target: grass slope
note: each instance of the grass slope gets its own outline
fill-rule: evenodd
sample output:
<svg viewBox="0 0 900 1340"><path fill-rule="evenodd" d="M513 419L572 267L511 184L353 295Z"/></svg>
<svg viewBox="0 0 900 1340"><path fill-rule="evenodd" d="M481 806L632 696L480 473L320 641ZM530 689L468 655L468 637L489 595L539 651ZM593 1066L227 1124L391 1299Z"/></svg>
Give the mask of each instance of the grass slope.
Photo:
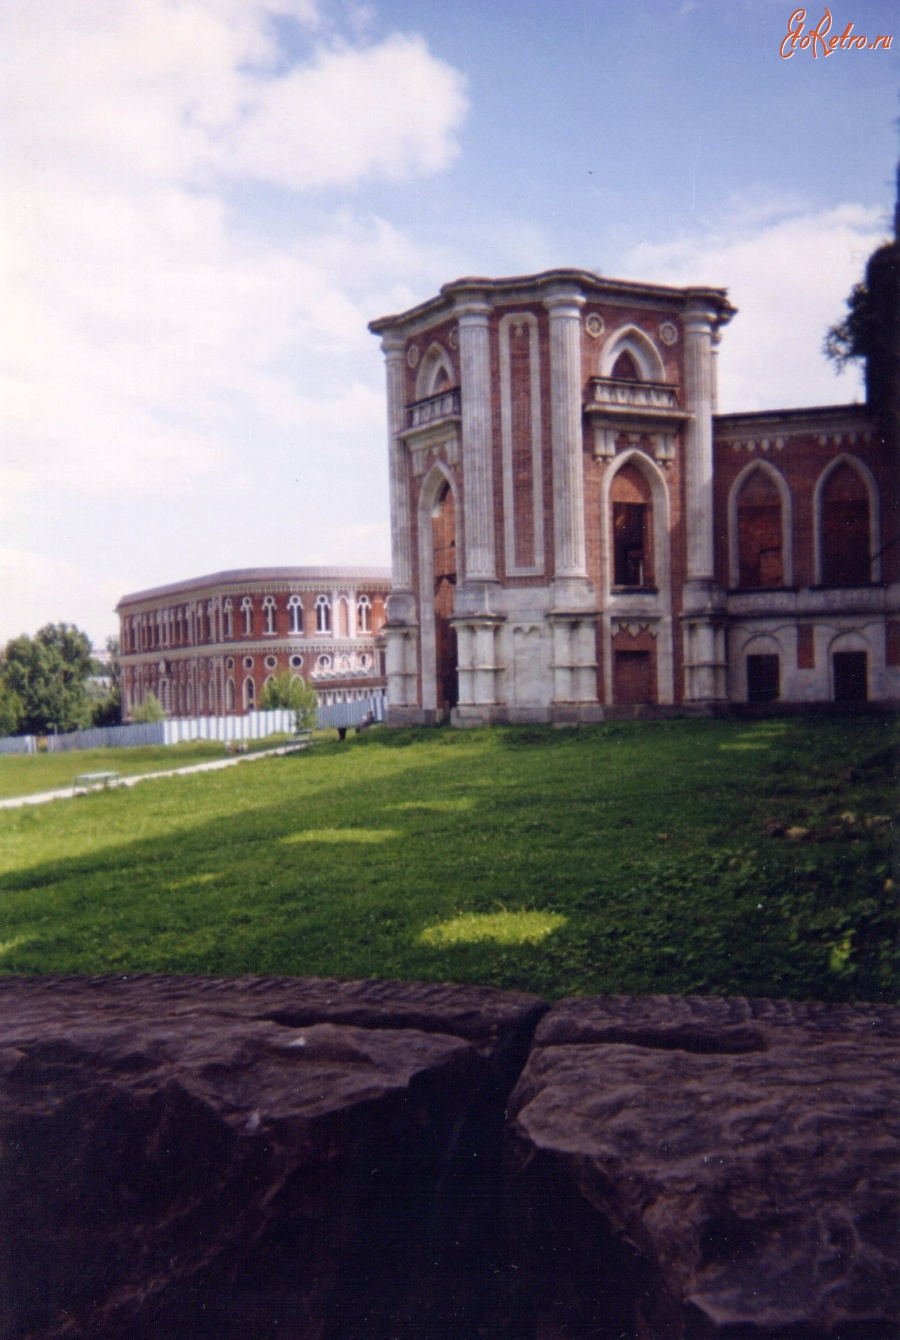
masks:
<svg viewBox="0 0 900 1340"><path fill-rule="evenodd" d="M188 741L172 746L151 746L110 749L106 748L26 755L0 756L0 799L30 795L71 787L76 775L97 771L118 771L123 777L146 774L219 759L225 757L225 747L222 741ZM272 747L288 740L288 736L271 736L261 740L248 742L248 753Z"/></svg>
<svg viewBox="0 0 900 1340"><path fill-rule="evenodd" d="M385 732L217 773L179 778L0 814L0 970L11 972L166 972L325 974L473 981L532 989L548 997L585 992L718 992L829 999L888 999L896 982L898 913L890 872L892 751L883 720L740 722L676 720L651 724L620 723L569 731L538 728ZM811 829L805 842L769 834L778 823Z"/></svg>

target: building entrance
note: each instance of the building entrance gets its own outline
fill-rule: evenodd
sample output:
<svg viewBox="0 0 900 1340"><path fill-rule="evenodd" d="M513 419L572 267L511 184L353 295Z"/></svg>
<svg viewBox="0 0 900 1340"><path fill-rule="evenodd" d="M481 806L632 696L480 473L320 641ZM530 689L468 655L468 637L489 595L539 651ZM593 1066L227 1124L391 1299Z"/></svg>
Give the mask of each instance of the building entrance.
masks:
<svg viewBox="0 0 900 1340"><path fill-rule="evenodd" d="M434 587L436 697L439 712L445 714L458 704L458 661L456 632L451 622L453 615L457 577L455 505L452 489L445 483L432 508L432 531Z"/></svg>

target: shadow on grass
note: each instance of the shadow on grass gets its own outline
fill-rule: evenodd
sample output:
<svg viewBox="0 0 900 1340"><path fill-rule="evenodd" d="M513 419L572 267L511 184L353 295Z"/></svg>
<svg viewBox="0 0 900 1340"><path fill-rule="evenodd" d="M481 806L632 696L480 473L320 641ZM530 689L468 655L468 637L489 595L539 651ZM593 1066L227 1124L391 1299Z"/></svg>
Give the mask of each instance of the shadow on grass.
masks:
<svg viewBox="0 0 900 1340"><path fill-rule="evenodd" d="M0 878L0 971L266 973L449 979L528 988L548 997L581 992L707 992L832 999L889 998L894 978L897 913L888 889L887 834L861 827L859 839L794 848L761 837L758 821L784 777L795 774L793 808L820 765L831 775L864 738L817 738L810 753L801 727L773 736L766 770L754 775L762 754L721 751L717 745L741 742L754 728L690 723L685 730L617 723L591 732L547 732L568 747L546 751L543 736L507 747L515 732L424 734L402 742L374 737L211 777L149 782L131 793L110 793L56 812L59 840L104 841L103 849L25 863ZM513 933L530 916L554 928L541 939ZM128 835L128 825L141 821L141 836Z"/></svg>

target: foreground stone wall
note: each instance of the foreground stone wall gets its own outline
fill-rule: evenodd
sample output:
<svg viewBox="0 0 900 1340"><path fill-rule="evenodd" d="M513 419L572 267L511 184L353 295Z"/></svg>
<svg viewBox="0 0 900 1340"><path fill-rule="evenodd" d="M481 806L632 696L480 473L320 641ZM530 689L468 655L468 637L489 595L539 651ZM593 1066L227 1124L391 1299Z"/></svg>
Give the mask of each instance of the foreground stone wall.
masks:
<svg viewBox="0 0 900 1340"><path fill-rule="evenodd" d="M450 985L322 980L141 978L0 978L0 1340L388 1340L403 1338L531 1340L733 1337L863 1340L892 1335L897 1312L898 1096L891 1064L900 1018L890 1007L794 1005L770 1001L598 998L546 1004L526 994Z"/></svg>

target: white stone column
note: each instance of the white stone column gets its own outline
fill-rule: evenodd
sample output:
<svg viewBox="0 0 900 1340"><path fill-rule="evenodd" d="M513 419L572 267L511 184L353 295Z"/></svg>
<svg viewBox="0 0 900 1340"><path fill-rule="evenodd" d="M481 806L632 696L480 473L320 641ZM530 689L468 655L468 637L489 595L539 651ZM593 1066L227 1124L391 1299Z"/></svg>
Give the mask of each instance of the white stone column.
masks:
<svg viewBox="0 0 900 1340"><path fill-rule="evenodd" d="M714 392L713 341L715 314L705 302L689 303L682 321L685 337L684 357L685 371L685 406L691 416L685 427L685 472L687 556L687 576L689 581L712 582L714 573L713 542L713 454L712 421Z"/></svg>
<svg viewBox="0 0 900 1340"><path fill-rule="evenodd" d="M566 285L551 293L544 300L550 319L550 395L553 483L554 539L555 562L554 581L563 584L568 598L571 594L571 587L587 580L585 536L582 431L581 340L581 309L584 299L574 286Z"/></svg>
<svg viewBox="0 0 900 1340"><path fill-rule="evenodd" d="M358 594L355 589L348 590L348 636L355 640L357 637L357 608Z"/></svg>
<svg viewBox="0 0 900 1340"><path fill-rule="evenodd" d="M724 636L721 620L723 597L714 584L713 417L715 397L715 369L713 348L718 314L701 296L689 301L681 321L684 329L685 405L691 416L685 425L685 475L687 568L683 602L684 624L685 700L707 705L725 700L727 693Z"/></svg>
<svg viewBox="0 0 900 1340"><path fill-rule="evenodd" d="M477 293L459 300L456 309L459 327L463 481L463 529L465 553L464 577L466 585L496 581L492 446L492 411L490 369L489 326L490 304Z"/></svg>
<svg viewBox="0 0 900 1340"><path fill-rule="evenodd" d="M393 586L395 590L409 591L412 585L411 529L409 490L409 478L410 472L408 450L400 435L406 425L405 359L403 338L395 335L386 335L381 342L386 366L389 447L389 466Z"/></svg>

